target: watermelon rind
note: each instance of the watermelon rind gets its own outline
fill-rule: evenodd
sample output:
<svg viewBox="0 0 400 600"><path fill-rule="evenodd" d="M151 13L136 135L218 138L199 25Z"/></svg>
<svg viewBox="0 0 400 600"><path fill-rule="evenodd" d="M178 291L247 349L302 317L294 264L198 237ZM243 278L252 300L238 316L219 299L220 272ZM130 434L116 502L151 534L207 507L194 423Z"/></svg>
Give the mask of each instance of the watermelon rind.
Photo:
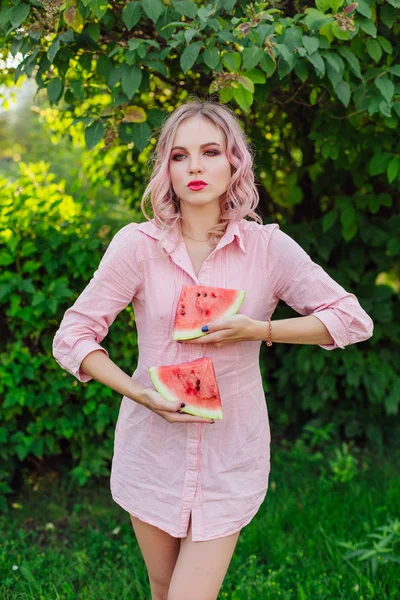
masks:
<svg viewBox="0 0 400 600"><path fill-rule="evenodd" d="M208 409L201 409L197 406L191 405L187 398L185 398L186 407L180 409L181 412L184 412L193 416L198 416L204 418L219 419L223 419L223 414L221 409L212 410ZM181 400L183 399L176 396L162 383L157 374L157 367L150 367L149 369L150 377L157 391L167 400L173 402L183 401Z"/></svg>
<svg viewBox="0 0 400 600"><path fill-rule="evenodd" d="M202 332L201 328L196 329L176 329L174 330L172 339L175 341L186 340L198 338L209 334L206 332ZM238 290L237 300L232 304L230 308L220 315L218 319L224 319L234 315L238 312L240 308L244 301L246 295L246 291L242 290Z"/></svg>

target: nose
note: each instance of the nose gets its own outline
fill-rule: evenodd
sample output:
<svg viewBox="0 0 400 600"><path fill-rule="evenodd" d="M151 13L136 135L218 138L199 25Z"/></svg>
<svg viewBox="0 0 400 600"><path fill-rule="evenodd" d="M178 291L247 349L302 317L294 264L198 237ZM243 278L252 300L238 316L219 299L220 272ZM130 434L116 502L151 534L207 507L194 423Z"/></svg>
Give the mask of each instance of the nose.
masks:
<svg viewBox="0 0 400 600"><path fill-rule="evenodd" d="M190 159L190 171L188 171L192 174L202 172L202 166L200 165L199 158L198 158L194 156L194 157Z"/></svg>

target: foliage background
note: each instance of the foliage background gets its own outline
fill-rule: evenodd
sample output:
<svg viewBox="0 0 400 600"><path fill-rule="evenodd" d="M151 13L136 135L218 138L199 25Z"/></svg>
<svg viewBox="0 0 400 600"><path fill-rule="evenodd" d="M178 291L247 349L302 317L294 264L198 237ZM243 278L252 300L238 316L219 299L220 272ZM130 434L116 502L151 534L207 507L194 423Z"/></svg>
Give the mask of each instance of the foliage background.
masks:
<svg viewBox="0 0 400 600"><path fill-rule="evenodd" d="M398 439L400 380L398 371L399 315L399 213L400 148L397 131L400 112L399 16L400 0L347 2L341 1L243 3L227 0L205 3L184 1L60 0L5 0L0 11L0 45L3 58L16 57L16 64L0 71L0 84L8 87L32 77L39 89L33 114L37 120L29 139L20 123L15 125L16 143L10 145L7 124L1 128L0 187L1 208L0 285L0 386L3 420L0 428L2 493L16 486L25 469L49 461L62 466L80 483L108 473L118 403L114 393L96 382L81 384L60 369L51 356L51 342L63 314L87 283L114 233L127 222L143 219L138 206L149 174L148 159L158 130L167 114L193 94L227 103L237 112L255 150L261 213L265 222L276 222L344 287L355 293L376 324L372 340L331 353L317 347L276 345L262 348L261 365L273 436L295 437L305 424L332 424L337 436L378 445ZM127 372L133 372L137 359L134 313L129 307L115 322L104 344L117 364ZM287 306L278 306L275 319L296 315ZM49 136L45 142L38 129Z"/></svg>

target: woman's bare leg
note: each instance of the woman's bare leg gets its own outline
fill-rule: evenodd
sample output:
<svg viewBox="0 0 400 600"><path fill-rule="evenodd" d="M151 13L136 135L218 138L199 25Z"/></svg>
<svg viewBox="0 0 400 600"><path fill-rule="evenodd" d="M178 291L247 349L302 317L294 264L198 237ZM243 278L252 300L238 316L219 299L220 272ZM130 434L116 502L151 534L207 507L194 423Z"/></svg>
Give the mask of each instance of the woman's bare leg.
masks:
<svg viewBox="0 0 400 600"><path fill-rule="evenodd" d="M130 516L133 528L142 554L146 565L152 594L152 600L167 600L170 582L175 566L179 552L181 539L172 536L156 527L146 523L131 515Z"/></svg>
<svg viewBox="0 0 400 600"><path fill-rule="evenodd" d="M217 600L218 594L229 566L240 532L224 537L202 542L192 542L192 528L190 524L187 538L181 538L181 547L170 584L167 600Z"/></svg>

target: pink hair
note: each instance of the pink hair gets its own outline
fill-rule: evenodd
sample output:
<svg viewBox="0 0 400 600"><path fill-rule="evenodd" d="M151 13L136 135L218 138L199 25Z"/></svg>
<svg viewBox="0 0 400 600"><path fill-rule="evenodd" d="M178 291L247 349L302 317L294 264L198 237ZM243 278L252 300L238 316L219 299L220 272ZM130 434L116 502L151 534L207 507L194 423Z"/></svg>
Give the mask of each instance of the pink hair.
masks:
<svg viewBox="0 0 400 600"><path fill-rule="evenodd" d="M155 221L158 226L166 231L160 240L160 247L170 231L181 218L179 203L171 184L169 169L169 159L177 127L186 119L199 115L206 118L221 131L225 139L227 156L232 166L231 170L232 174L226 193L221 197L219 222L208 234L211 243L216 245L225 232L227 226L230 221L238 221L248 216L262 225L262 219L255 211L259 201L259 196L255 183L253 168L253 149L247 142L241 124L232 110L225 105L209 100L203 100L195 97L177 108L169 115L161 127L157 143L150 158L150 162L153 166L150 180L144 192L141 203L141 208L146 219L151 220L145 209L146 198L150 196Z"/></svg>

